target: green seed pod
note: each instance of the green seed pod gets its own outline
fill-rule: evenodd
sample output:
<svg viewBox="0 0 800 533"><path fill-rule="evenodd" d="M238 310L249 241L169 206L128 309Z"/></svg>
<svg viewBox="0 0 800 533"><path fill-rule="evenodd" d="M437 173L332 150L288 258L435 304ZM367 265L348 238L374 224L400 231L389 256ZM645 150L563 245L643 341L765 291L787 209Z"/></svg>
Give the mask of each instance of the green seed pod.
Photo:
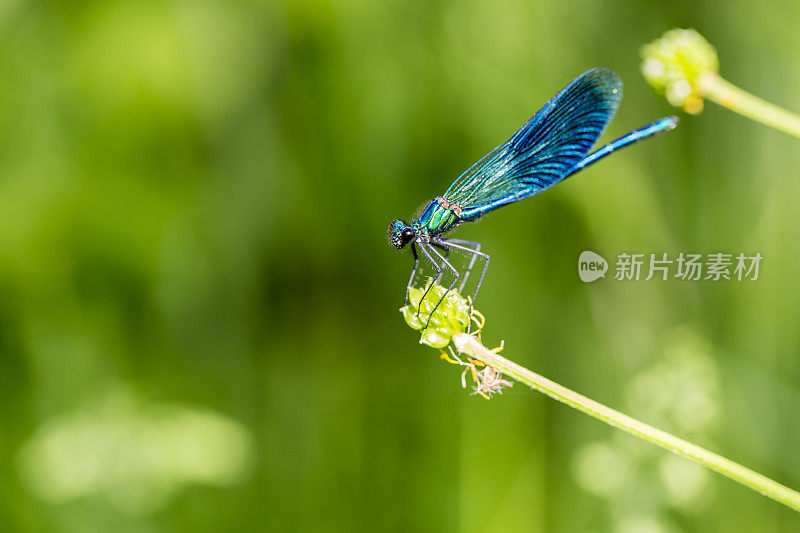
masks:
<svg viewBox="0 0 800 533"><path fill-rule="evenodd" d="M436 348L443 348L449 344L453 335L465 332L469 322L469 302L453 289L448 294L446 288L438 284L432 285L420 308L420 301L426 289L433 282L429 282L425 288L409 288L409 304L401 308L400 311L409 327L415 330L422 330L421 334L420 343ZM433 311L439 301L447 293L441 304Z"/></svg>
<svg viewBox="0 0 800 533"><path fill-rule="evenodd" d="M667 32L660 38L642 47L640 53L642 59L641 70L647 82L659 92L665 95L671 105L683 108L687 113L696 114L702 111L704 94L702 83L703 76L718 74L719 65L716 49L694 29L674 29Z"/></svg>

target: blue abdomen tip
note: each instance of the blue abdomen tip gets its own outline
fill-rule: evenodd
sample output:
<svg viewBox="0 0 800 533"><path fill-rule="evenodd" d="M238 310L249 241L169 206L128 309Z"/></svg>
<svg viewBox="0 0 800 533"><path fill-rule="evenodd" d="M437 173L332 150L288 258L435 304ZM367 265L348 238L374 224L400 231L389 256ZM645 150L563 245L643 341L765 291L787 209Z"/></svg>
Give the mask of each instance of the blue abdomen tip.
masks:
<svg viewBox="0 0 800 533"><path fill-rule="evenodd" d="M659 121L663 124L664 129L669 130L673 129L677 126L679 122L679 118L676 116L672 116L663 118Z"/></svg>

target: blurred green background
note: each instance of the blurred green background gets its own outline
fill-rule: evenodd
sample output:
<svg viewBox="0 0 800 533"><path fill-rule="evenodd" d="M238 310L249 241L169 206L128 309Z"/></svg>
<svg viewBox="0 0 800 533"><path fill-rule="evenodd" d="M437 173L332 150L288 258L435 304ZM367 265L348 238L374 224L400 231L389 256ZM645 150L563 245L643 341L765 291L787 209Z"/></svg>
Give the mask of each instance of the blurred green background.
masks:
<svg viewBox="0 0 800 533"><path fill-rule="evenodd" d="M601 64L617 71L626 83L626 96L606 140L674 111L641 79L637 49L672 27L695 27L719 49L722 76L771 101L800 111L800 4L793 0L761 2L511 1L422 2L210 0L55 2L5 0L0 9L0 531L570 531L634 533L797 531L798 515L767 499L519 386L489 402L460 389L459 369L445 364L405 326L398 312L412 258L391 248L384 238L389 219L408 216L474 161L507 137L560 88L584 70ZM479 299L488 345L506 339L505 355L582 393L710 448L795 488L800 487L800 356L799 143L710 103L700 117L683 117L678 130L617 154L546 193L458 229L457 236L481 241L493 259ZM588 248L613 261L617 253L744 252L765 256L756 282L602 281L584 285L576 275L577 256Z"/></svg>

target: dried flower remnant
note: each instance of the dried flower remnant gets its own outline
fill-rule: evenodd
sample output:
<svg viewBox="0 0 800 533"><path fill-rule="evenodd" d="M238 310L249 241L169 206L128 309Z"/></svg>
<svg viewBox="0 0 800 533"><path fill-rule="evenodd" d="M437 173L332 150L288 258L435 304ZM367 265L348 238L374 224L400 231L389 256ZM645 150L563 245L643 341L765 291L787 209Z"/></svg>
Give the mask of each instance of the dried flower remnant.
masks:
<svg viewBox="0 0 800 533"><path fill-rule="evenodd" d="M504 388L508 388L513 387L513 383L504 379L501 373L492 367L486 365L482 370L477 373L478 377L478 384L473 387L473 394L478 394L487 399L491 398L493 394L502 394Z"/></svg>
<svg viewBox="0 0 800 533"><path fill-rule="evenodd" d="M478 360L469 358L466 362L462 361L456 354L451 347L448 347L449 354L443 350L440 350L442 359L452 364L460 365L464 367L461 377L462 388L467 388L466 378L467 372L470 372L476 385L473 386L473 395L479 395L488 400L495 394L502 394L504 388L509 387L513 387L513 383L504 379L502 373L490 366ZM500 347L491 350L492 353L497 353L503 349L503 342ZM479 366L484 368L480 371L476 370Z"/></svg>

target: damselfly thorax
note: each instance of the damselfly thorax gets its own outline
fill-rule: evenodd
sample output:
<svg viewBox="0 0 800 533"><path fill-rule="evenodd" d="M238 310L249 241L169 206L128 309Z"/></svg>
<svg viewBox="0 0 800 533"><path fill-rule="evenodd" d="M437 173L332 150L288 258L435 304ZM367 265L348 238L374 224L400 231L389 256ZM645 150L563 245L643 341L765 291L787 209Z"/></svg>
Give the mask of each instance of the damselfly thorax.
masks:
<svg viewBox="0 0 800 533"><path fill-rule="evenodd" d="M413 226L417 235L426 234L432 236L442 235L452 229L459 224L466 221L461 217L462 213L460 206L456 203L449 203L445 197L438 197L430 202Z"/></svg>

